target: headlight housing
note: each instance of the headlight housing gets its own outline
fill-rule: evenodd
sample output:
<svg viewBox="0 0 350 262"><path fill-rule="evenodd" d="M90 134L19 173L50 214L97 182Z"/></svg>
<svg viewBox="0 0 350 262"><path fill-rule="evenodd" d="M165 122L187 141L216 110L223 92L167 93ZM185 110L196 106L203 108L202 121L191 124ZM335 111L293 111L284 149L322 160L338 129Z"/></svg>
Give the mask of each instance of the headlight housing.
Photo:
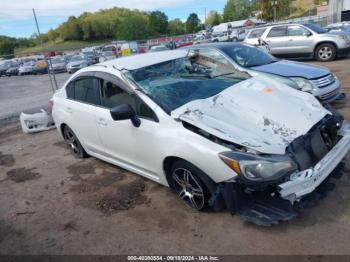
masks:
<svg viewBox="0 0 350 262"><path fill-rule="evenodd" d="M305 92L309 92L313 90L314 88L313 84L308 80L304 78L300 77L291 77L290 79L292 80L298 85L299 89L300 90Z"/></svg>
<svg viewBox="0 0 350 262"><path fill-rule="evenodd" d="M276 180L281 177L285 175L290 174L297 170L297 165L293 160L288 157L283 155L273 156L257 156L245 153L240 153L231 151L229 152L224 152L219 154L219 157L233 170L245 179L251 181L271 181Z"/></svg>

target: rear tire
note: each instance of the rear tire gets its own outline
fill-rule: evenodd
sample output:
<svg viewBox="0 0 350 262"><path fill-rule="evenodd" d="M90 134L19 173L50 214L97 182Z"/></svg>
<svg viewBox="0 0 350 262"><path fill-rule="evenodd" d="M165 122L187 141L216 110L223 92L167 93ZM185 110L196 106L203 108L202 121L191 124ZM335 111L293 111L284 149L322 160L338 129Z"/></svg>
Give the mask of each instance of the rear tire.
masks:
<svg viewBox="0 0 350 262"><path fill-rule="evenodd" d="M318 61L325 62L331 61L335 59L337 50L335 46L333 44L329 43L326 43L319 45L316 49L315 53L315 57Z"/></svg>
<svg viewBox="0 0 350 262"><path fill-rule="evenodd" d="M67 126L66 125L63 129L63 136L65 141L69 146L73 153L73 154L79 158L84 158L88 157L88 155L82 146L80 142L75 134L72 130L72 129Z"/></svg>
<svg viewBox="0 0 350 262"><path fill-rule="evenodd" d="M201 211L208 208L208 202L211 196L207 186L201 176L206 176L202 171L190 163L182 160L175 162L170 170L169 178L170 186L175 192L184 202L188 206L197 211Z"/></svg>

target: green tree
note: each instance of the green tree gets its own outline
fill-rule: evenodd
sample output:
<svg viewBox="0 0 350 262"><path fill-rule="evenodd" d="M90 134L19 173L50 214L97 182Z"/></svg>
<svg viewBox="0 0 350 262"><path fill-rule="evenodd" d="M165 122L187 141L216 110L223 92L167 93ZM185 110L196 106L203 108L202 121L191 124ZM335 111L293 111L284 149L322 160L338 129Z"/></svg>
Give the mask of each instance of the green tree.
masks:
<svg viewBox="0 0 350 262"><path fill-rule="evenodd" d="M132 14L131 16L125 17L121 23L118 28L117 34L117 38L121 40L136 40L145 39L149 36L150 30L150 29L147 16L138 14Z"/></svg>
<svg viewBox="0 0 350 262"><path fill-rule="evenodd" d="M168 18L165 13L164 13L160 11L154 11L149 14L149 24L152 31L159 34L166 34L168 29Z"/></svg>
<svg viewBox="0 0 350 262"><path fill-rule="evenodd" d="M171 20L169 21L168 26L168 31L170 35L177 35L184 34L185 32L185 26L183 22L179 19L177 18L173 20Z"/></svg>
<svg viewBox="0 0 350 262"><path fill-rule="evenodd" d="M260 18L267 21L272 21L273 19L273 12L272 1L270 0L259 0L257 3L257 7L261 12L260 16L259 14L259 18ZM277 1L276 12L276 19L279 20L284 19L289 17L291 9L290 6L291 0L279 0Z"/></svg>
<svg viewBox="0 0 350 262"><path fill-rule="evenodd" d="M210 11L207 18L205 24L206 22L206 25L214 26L220 24L222 21L222 17L217 11L211 10L213 11Z"/></svg>
<svg viewBox="0 0 350 262"><path fill-rule="evenodd" d="M58 32L62 40L81 40L83 37L83 33L77 18L73 16L70 16L67 21L68 22L64 22L58 29Z"/></svg>
<svg viewBox="0 0 350 262"><path fill-rule="evenodd" d="M189 33L193 33L199 30L200 26L200 19L199 19L197 14L195 13L191 13L188 17L186 23L186 32Z"/></svg>
<svg viewBox="0 0 350 262"><path fill-rule="evenodd" d="M52 28L46 33L48 34L46 34L49 41L54 42L59 36L58 32L55 30L52 29Z"/></svg>
<svg viewBox="0 0 350 262"><path fill-rule="evenodd" d="M14 41L9 38L0 38L0 55L9 55L14 53L15 44Z"/></svg>
<svg viewBox="0 0 350 262"><path fill-rule="evenodd" d="M243 0L228 0L224 8L223 14L223 18L224 22L228 22L233 21L248 19L251 15L251 13L255 8L256 6L255 1Z"/></svg>

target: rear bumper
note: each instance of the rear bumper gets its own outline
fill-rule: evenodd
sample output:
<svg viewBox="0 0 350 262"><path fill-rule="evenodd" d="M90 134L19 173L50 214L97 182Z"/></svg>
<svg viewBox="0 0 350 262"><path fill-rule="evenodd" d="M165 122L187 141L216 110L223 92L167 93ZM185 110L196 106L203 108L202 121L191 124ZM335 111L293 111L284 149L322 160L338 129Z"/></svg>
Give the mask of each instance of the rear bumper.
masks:
<svg viewBox="0 0 350 262"><path fill-rule="evenodd" d="M331 173L342 160L346 155L350 147L350 124L344 123L342 128L339 133L342 137L329 153L323 157L318 163L315 167L296 173L291 176L291 180L281 184L278 187L280 196L285 199L290 201L292 203L301 199L306 195L314 191Z"/></svg>

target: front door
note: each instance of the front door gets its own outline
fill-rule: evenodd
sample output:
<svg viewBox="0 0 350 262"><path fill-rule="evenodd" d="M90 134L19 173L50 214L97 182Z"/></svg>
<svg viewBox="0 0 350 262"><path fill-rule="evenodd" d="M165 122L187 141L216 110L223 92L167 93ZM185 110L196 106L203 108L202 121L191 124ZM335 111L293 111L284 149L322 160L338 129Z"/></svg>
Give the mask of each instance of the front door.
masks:
<svg viewBox="0 0 350 262"><path fill-rule="evenodd" d="M126 165L131 169L141 172L153 179L157 179L156 163L157 147L157 134L159 127L155 114L142 100L135 95L130 95L114 83L104 79L99 79L101 91L101 98L102 106L96 108L96 120L98 131L104 147L106 157L110 158L118 162L121 166ZM141 120L141 126L135 127L130 120L114 121L111 116L110 109L122 104L129 104L135 111Z"/></svg>

